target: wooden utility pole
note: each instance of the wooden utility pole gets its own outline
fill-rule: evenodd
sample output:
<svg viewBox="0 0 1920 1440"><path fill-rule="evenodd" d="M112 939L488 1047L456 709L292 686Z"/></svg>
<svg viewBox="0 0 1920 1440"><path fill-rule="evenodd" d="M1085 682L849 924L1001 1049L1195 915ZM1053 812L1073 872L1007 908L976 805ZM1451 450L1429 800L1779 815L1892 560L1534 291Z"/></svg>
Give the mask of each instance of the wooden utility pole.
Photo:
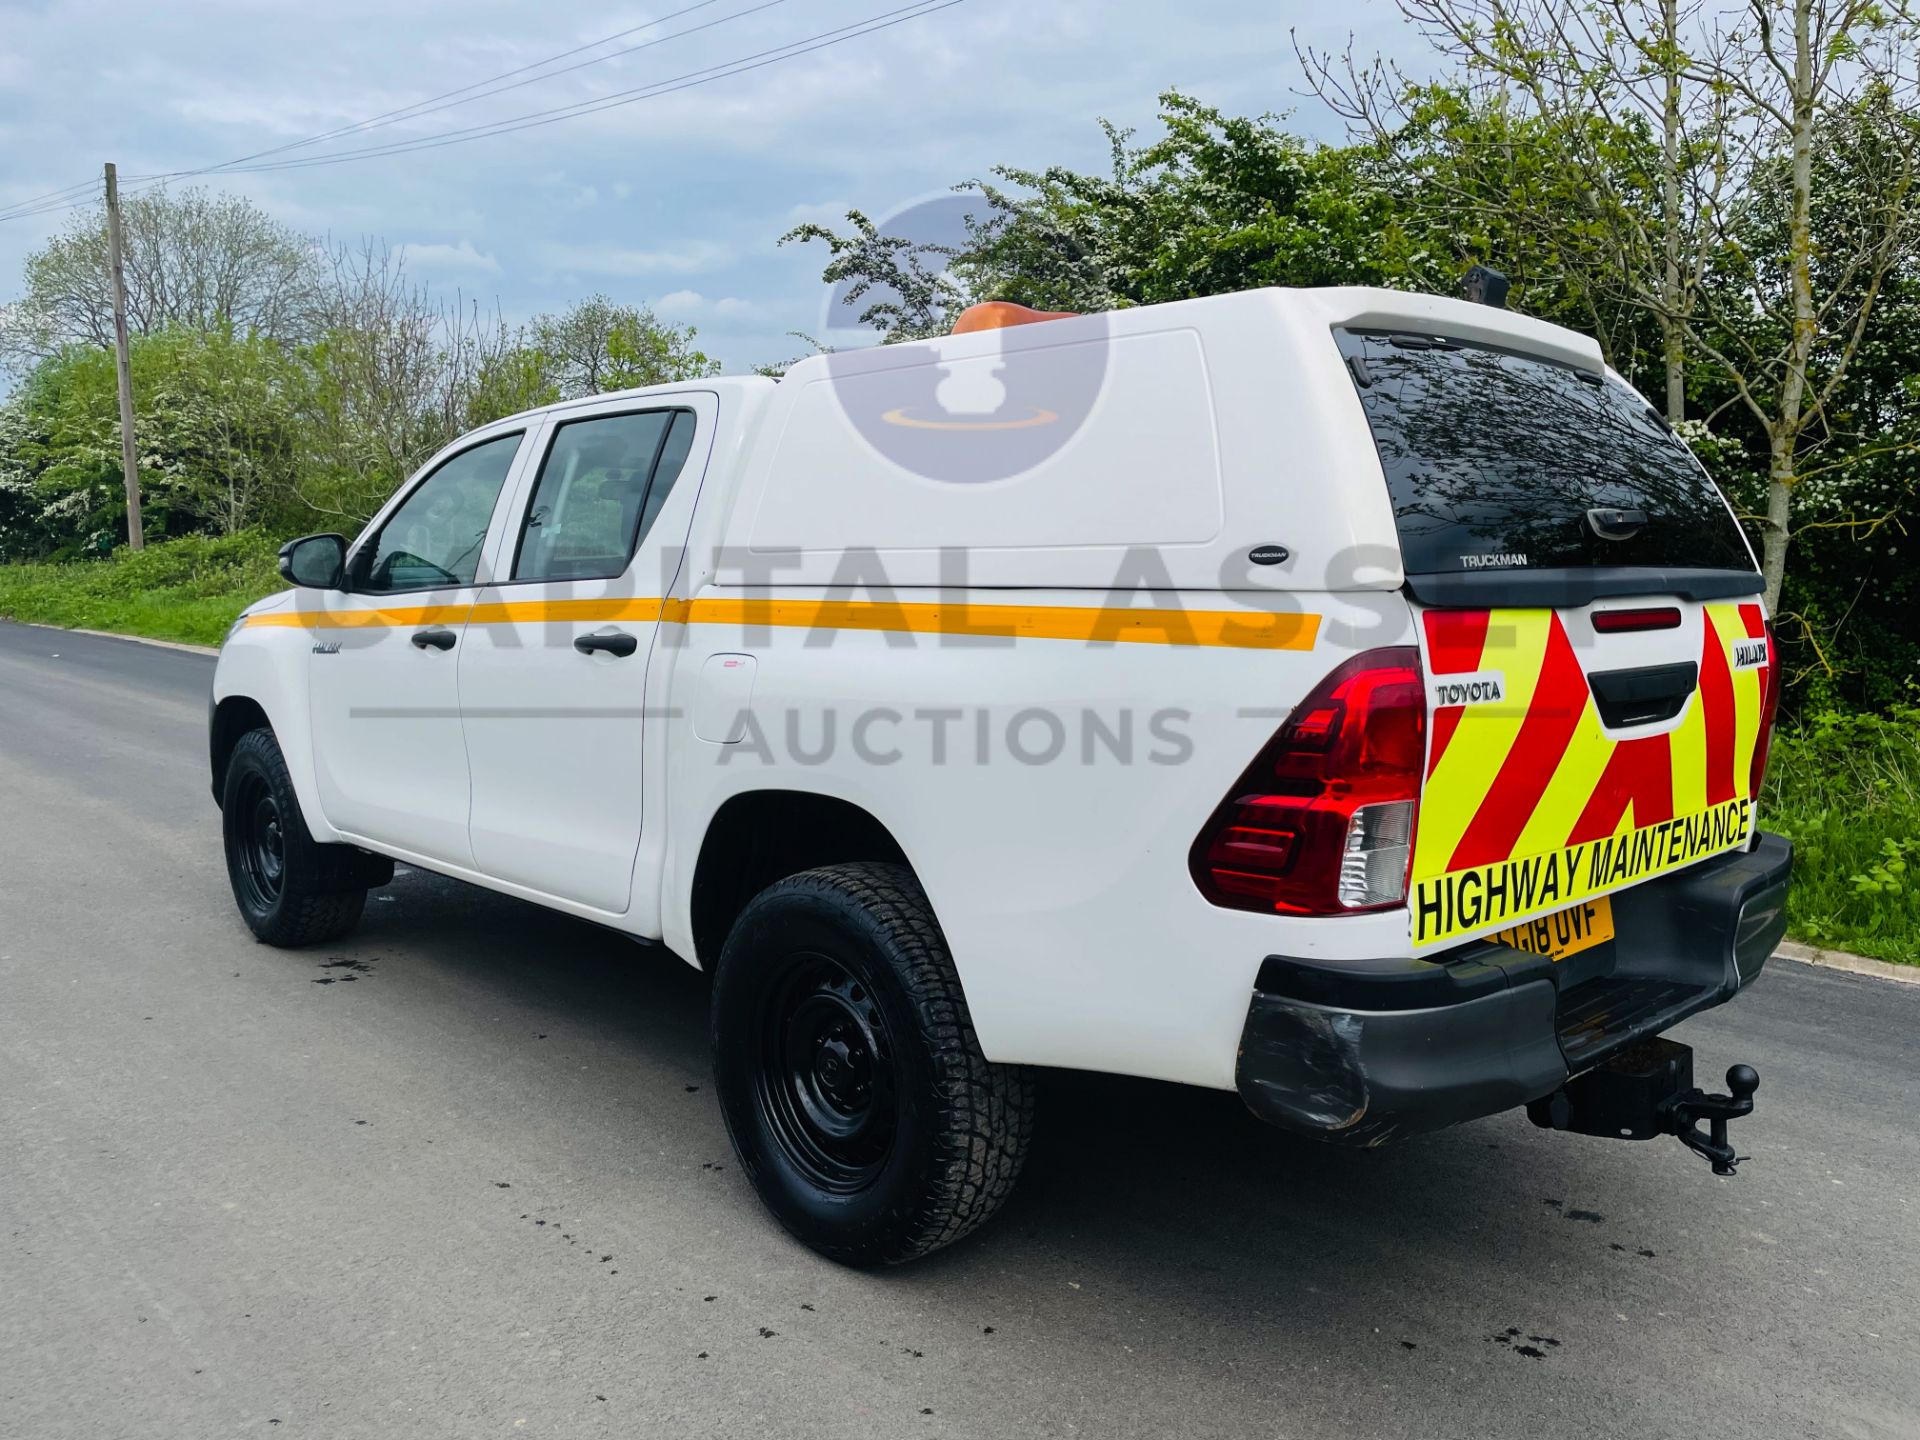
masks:
<svg viewBox="0 0 1920 1440"><path fill-rule="evenodd" d="M122 247L121 219L118 199L116 166L108 161L104 169L109 248L109 264L113 306L124 487L127 507L128 543L133 551L143 548L144 541L135 442Z"/></svg>

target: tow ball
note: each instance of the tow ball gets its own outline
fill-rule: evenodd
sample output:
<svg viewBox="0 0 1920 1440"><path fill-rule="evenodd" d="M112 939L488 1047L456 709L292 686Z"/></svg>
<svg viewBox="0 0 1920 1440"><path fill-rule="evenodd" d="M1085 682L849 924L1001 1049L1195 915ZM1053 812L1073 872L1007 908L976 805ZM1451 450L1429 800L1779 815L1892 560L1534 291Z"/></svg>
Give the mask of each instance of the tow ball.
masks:
<svg viewBox="0 0 1920 1440"><path fill-rule="evenodd" d="M1737 1063L1725 1073L1729 1095L1710 1094L1692 1085L1692 1048L1658 1036L1636 1045L1527 1106L1528 1118L1539 1127L1604 1137L1639 1140L1670 1134L1710 1162L1715 1175L1732 1176L1741 1160L1728 1140L1728 1122L1751 1114L1760 1078L1752 1067Z"/></svg>

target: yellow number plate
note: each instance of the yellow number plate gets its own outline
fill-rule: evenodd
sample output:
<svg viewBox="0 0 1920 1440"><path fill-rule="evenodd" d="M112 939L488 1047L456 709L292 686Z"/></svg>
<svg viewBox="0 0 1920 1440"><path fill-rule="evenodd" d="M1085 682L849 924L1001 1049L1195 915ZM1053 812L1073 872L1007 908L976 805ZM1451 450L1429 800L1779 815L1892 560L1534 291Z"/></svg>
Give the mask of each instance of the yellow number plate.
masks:
<svg viewBox="0 0 1920 1440"><path fill-rule="evenodd" d="M1615 934L1611 908L1611 897L1603 896L1504 930L1488 937L1496 942L1558 961L1613 939Z"/></svg>

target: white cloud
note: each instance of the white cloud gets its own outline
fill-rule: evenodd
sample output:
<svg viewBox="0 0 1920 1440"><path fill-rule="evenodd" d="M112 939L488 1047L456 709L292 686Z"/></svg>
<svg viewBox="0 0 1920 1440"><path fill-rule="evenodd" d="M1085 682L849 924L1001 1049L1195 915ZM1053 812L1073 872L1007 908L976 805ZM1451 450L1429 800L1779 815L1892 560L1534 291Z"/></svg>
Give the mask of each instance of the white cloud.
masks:
<svg viewBox="0 0 1920 1440"><path fill-rule="evenodd" d="M782 222L783 231L805 223L813 223L831 227L844 225L846 213L856 207L849 201L836 200L821 202L803 202L792 205L785 212ZM871 199L866 203L873 204Z"/></svg>
<svg viewBox="0 0 1920 1440"><path fill-rule="evenodd" d="M683 289L668 293L652 303L652 308L658 313L664 315L683 315L697 312L704 304L704 297L697 291Z"/></svg>
<svg viewBox="0 0 1920 1440"><path fill-rule="evenodd" d="M713 308L717 315L730 318L740 318L755 314L759 308L751 302L740 297L728 296L716 301Z"/></svg>
<svg viewBox="0 0 1920 1440"><path fill-rule="evenodd" d="M543 263L555 271L576 274L627 277L692 273L715 268L732 258L726 248L710 240L695 239L675 247L640 249L609 244L549 243L539 247L538 254Z"/></svg>
<svg viewBox="0 0 1920 1440"><path fill-rule="evenodd" d="M477 251L469 239L462 239L458 244L406 242L395 247L395 255L411 269L427 271L457 270L499 274L502 268L495 256Z"/></svg>

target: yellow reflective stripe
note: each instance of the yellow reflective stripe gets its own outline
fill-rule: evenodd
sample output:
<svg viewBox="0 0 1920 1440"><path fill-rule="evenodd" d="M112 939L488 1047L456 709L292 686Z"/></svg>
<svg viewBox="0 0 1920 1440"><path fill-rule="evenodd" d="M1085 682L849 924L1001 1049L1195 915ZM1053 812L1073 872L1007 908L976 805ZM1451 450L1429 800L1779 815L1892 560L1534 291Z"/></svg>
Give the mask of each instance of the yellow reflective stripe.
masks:
<svg viewBox="0 0 1920 1440"><path fill-rule="evenodd" d="M1672 813L1682 816L1700 812L1708 808L1707 775L1708 746L1707 741L1707 700L1703 688L1697 688L1689 700L1687 712L1679 726L1670 733L1669 750L1672 781ZM1645 823L1640 817L1634 816L1635 825Z"/></svg>
<svg viewBox="0 0 1920 1440"><path fill-rule="evenodd" d="M1072 607L728 598L707 598L685 605L687 624L893 631L1025 638L1294 650L1309 650L1314 645L1321 616L1315 614L1106 607Z"/></svg>
<svg viewBox="0 0 1920 1440"><path fill-rule="evenodd" d="M474 605L469 624L542 623L600 623L618 621L649 623L663 619L663 609L673 604L655 597L601 598L495 602Z"/></svg>
<svg viewBox="0 0 1920 1440"><path fill-rule="evenodd" d="M1414 866L1416 876L1442 872L1490 791L1530 709L1544 664L1552 623L1551 610L1494 610L1491 616L1478 669L1503 674L1503 700L1467 705L1440 763L1423 788Z"/></svg>
<svg viewBox="0 0 1920 1440"><path fill-rule="evenodd" d="M1585 698L1581 714L1567 748L1553 774L1544 780L1535 809L1511 853L1517 857L1564 849L1577 821L1591 798L1617 743L1605 734L1592 701ZM1630 828L1632 822L1623 816L1621 824Z"/></svg>
<svg viewBox="0 0 1920 1440"><path fill-rule="evenodd" d="M248 617L248 625L317 628L405 627L464 619L473 624L634 621L781 628L857 630L1303 651L1313 649L1321 619L1318 614L1109 607L1065 607L781 599L709 598L690 601L643 597L493 602L478 605L394 609L274 612Z"/></svg>
<svg viewBox="0 0 1920 1440"><path fill-rule="evenodd" d="M247 626L307 628L401 628L409 626L446 625L465 623L472 608L471 602L450 605L422 606L404 608L346 609L331 611L277 611L247 617Z"/></svg>

